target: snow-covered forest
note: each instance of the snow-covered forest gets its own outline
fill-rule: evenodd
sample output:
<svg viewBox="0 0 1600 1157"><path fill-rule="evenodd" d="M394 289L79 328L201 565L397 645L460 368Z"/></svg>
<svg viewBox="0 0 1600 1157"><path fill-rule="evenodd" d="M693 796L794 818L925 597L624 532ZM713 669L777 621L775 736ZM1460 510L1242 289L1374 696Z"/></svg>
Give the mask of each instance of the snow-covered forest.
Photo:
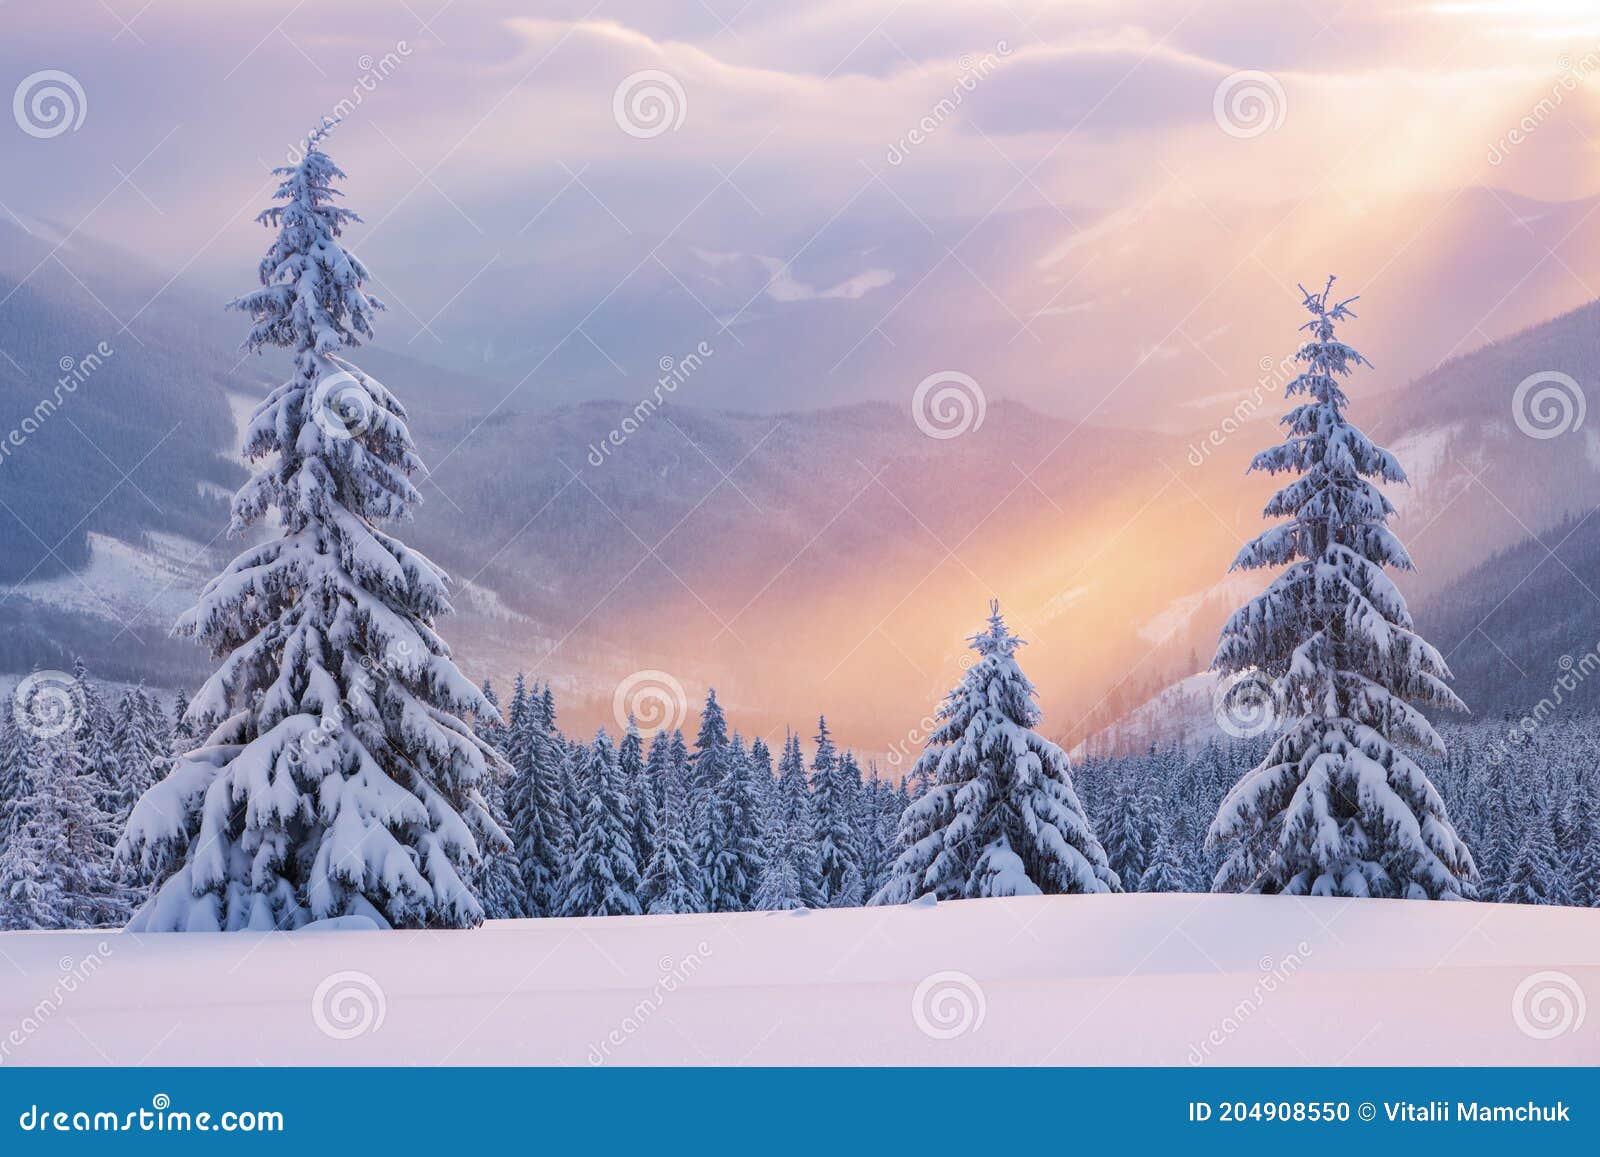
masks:
<svg viewBox="0 0 1600 1157"><path fill-rule="evenodd" d="M507 721L483 725L481 735L506 753L506 766L486 792L493 812L516 846L492 854L475 878L488 918L860 906L890 880L898 825L918 783L893 784L871 763L835 746L823 720L803 738L746 739L711 699L695 734L567 736L551 688L520 682L502 697L485 687ZM5 821L0 830L0 928L120 926L150 891L150 880L114 861L114 846L135 798L196 740L180 720L185 702L163 702L137 687L108 702L86 677L80 685L55 688L83 706L79 725L57 736L33 739L9 712L0 718L0 779ZM1600 907L1600 717L1574 714L1506 744L1511 721L1449 722L1439 727L1449 755L1422 762L1481 867L1478 900L1508 903ZM1265 753L1268 741L1240 739L1083 760L1072 771L1077 793L1113 870L1128 892L1209 892L1223 856L1204 847L1204 834L1226 793Z"/></svg>

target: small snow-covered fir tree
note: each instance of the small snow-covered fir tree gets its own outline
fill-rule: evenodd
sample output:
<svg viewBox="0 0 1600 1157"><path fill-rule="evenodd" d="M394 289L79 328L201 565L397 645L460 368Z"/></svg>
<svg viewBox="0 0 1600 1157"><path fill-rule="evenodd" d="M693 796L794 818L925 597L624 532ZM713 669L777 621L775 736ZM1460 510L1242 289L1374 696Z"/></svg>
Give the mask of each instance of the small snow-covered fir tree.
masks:
<svg viewBox="0 0 1600 1157"><path fill-rule="evenodd" d="M342 173L322 149L327 127L312 134L300 164L283 169L274 204L258 220L278 233L260 267L261 288L232 303L253 318L247 350L276 346L293 351L293 375L255 408L244 451L262 465L233 499L231 531L242 533L275 509L278 533L243 552L207 587L176 629L204 642L223 663L190 703L187 719L211 727L209 735L135 805L120 851L165 880L129 926L142 931L295 928L315 919L355 914L394 927L465 927L480 923L484 913L468 882L483 842L506 842L480 798L480 784L499 758L461 717L495 712L453 663L433 621L449 610L444 572L378 525L405 516L420 498L408 477L421 467L398 399L340 355L370 336L378 302L366 293L367 271L339 239L358 216L335 202Z"/></svg>
<svg viewBox="0 0 1600 1157"><path fill-rule="evenodd" d="M1452 899L1471 894L1477 873L1470 853L1451 824L1442 797L1402 746L1443 752L1442 740L1417 708L1460 709L1443 656L1416 633L1404 599L1384 569L1411 570L1413 561L1386 523L1395 509L1376 484L1406 481L1398 461L1348 421L1342 380L1367 360L1335 335L1338 324L1354 316L1345 302L1332 299L1332 278L1320 293L1304 292L1307 338L1294 357L1303 370L1286 388L1287 398L1305 397L1283 418L1287 441L1256 456L1250 470L1295 476L1268 503L1264 515L1288 519L1243 547L1233 570L1285 566L1265 591L1233 615L1224 628L1212 668L1225 677L1258 672L1269 681L1285 719L1264 760L1242 778L1220 805L1207 842L1230 852L1214 880L1213 890Z"/></svg>
<svg viewBox="0 0 1600 1157"><path fill-rule="evenodd" d="M759 909L785 910L819 906L815 849L811 842L812 824L812 805L804 761L797 736L788 734L780 757L767 820L765 842L767 856L754 905Z"/></svg>
<svg viewBox="0 0 1600 1157"><path fill-rule="evenodd" d="M110 817L121 814L125 794L122 780L123 770L115 744L116 714L105 702L98 689L90 679L84 662L81 658L74 661L73 678L82 710L73 732L76 756L83 771L89 778L99 809ZM105 829L109 847L115 845L118 833L117 829Z"/></svg>
<svg viewBox="0 0 1600 1157"><path fill-rule="evenodd" d="M854 822L855 799L852 790L851 771L844 766L824 718L819 717L816 754L813 759L811 776L812 816L811 842L817 861L819 907L837 907L859 905L863 900ZM851 757L849 768L854 768L855 783L859 784L859 770Z"/></svg>
<svg viewBox="0 0 1600 1157"><path fill-rule="evenodd" d="M658 765L663 784L663 799L653 855L645 869L640 900L645 911L652 915L685 913L704 911L706 906L694 865L688 832L686 751L681 732L670 738L659 731L652 743L649 764Z"/></svg>
<svg viewBox="0 0 1600 1157"><path fill-rule="evenodd" d="M758 800L751 757L736 732L725 751L723 775L713 797L711 823L715 826L714 854L707 873L707 906L713 912L735 912L750 909L760 880L764 859L760 841Z"/></svg>
<svg viewBox="0 0 1600 1157"><path fill-rule="evenodd" d="M642 911L638 897L640 882L632 846L631 825L628 819L617 750L602 728L583 756L581 778L585 806L565 883L562 915L571 916L639 915Z"/></svg>
<svg viewBox="0 0 1600 1157"><path fill-rule="evenodd" d="M99 802L100 777L86 768L77 736L67 733L36 739L32 749L37 758L27 795L13 802L21 819L0 855L0 929L66 929L121 925L128 917L129 891L109 872L114 823Z"/></svg>
<svg viewBox="0 0 1600 1157"><path fill-rule="evenodd" d="M1113 796L1106 823L1101 829L1104 833L1104 845L1111 867L1130 888L1137 887L1147 867L1154 842L1151 818L1147 812L1148 798L1138 785L1123 785Z"/></svg>
<svg viewBox="0 0 1600 1157"><path fill-rule="evenodd" d="M111 741L118 771L115 797L110 800L119 834L137 800L167 773L171 762L169 754L172 742L166 722L154 700L140 687L125 694L119 704Z"/></svg>
<svg viewBox="0 0 1600 1157"><path fill-rule="evenodd" d="M562 791L563 743L554 729L553 699L547 704L538 694L528 695L521 674L517 676L505 741L511 769L506 788L506 810L514 856L520 874L523 910L530 916L556 915L561 906L563 880L570 848Z"/></svg>
<svg viewBox="0 0 1600 1157"><path fill-rule="evenodd" d="M619 749L619 760L632 826L632 837L636 863L642 871L653 860L660 825L657 790L653 777L664 774L667 750L661 742L665 735L658 732L648 761L644 754L643 740L634 718L630 713L626 731ZM660 755L655 753L659 745Z"/></svg>
<svg viewBox="0 0 1600 1157"><path fill-rule="evenodd" d="M12 834L28 818L22 801L32 793L36 767L32 736L17 724L15 711L0 709L0 851L4 850Z"/></svg>
<svg viewBox="0 0 1600 1157"><path fill-rule="evenodd" d="M1498 897L1501 903L1532 904L1560 904L1562 887L1553 832L1548 817L1536 811L1531 817L1519 851L1512 863L1508 877Z"/></svg>
<svg viewBox="0 0 1600 1157"><path fill-rule="evenodd" d="M906 809L900 826L899 853L890 882L874 897L872 903L905 903L929 894L941 899L1040 894L1113 892L1121 889L1072 785L1067 753L1035 731L1041 719L1034 686L1018 665L1015 651L1024 643L1007 629L997 603L992 603L988 629L969 639L978 657L938 709L938 721L916 766L932 785Z"/></svg>
<svg viewBox="0 0 1600 1157"><path fill-rule="evenodd" d="M1162 826L1157 829L1147 863L1138 881L1137 890L1144 893L1179 892L1184 890L1184 879L1166 827Z"/></svg>
<svg viewBox="0 0 1600 1157"><path fill-rule="evenodd" d="M725 714L713 688L709 688L701 716L700 726L689 763L687 812L691 845L701 890L709 902L711 897L711 875L713 866L721 853L720 828L715 821L715 802L718 788L727 772L729 731Z"/></svg>

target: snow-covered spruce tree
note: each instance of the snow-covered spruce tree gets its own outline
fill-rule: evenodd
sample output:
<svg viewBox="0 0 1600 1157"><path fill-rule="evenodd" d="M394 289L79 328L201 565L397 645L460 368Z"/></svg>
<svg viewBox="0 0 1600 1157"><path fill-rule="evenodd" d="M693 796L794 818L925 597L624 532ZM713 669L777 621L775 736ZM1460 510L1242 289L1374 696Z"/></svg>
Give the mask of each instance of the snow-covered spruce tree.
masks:
<svg viewBox="0 0 1600 1157"><path fill-rule="evenodd" d="M1040 721L1035 688L1019 667L1015 652L1024 641L1009 633L996 602L992 603L988 629L969 639L978 658L937 710L937 724L916 767L932 785L906 809L900 824L898 857L890 881L870 902L905 903L930 894L942 899L1041 894L1114 892L1122 888L1073 788L1067 753L1035 731Z"/></svg>
<svg viewBox="0 0 1600 1157"><path fill-rule="evenodd" d="M694 752L689 762L687 814L690 840L700 889L709 904L712 900L712 871L722 851L720 842L721 830L716 823L715 802L719 786L727 772L729 731L725 714L716 697L715 688L709 688L703 709Z"/></svg>
<svg viewBox="0 0 1600 1157"><path fill-rule="evenodd" d="M855 844L854 812L855 807L850 768L859 785L859 769L854 767L853 756L848 770L843 764L824 719L819 717L816 752L812 764L812 827L810 838L816 855L818 876L818 902L821 907L858 906L862 901L858 851Z"/></svg>
<svg viewBox="0 0 1600 1157"><path fill-rule="evenodd" d="M640 880L632 849L632 836L616 747L602 728L584 754L580 772L585 805L565 883L562 916L639 915L642 911L639 901Z"/></svg>
<svg viewBox="0 0 1600 1157"><path fill-rule="evenodd" d="M713 798L711 822L716 832L713 842L716 850L707 872L707 902L709 910L716 912L735 912L751 909L765 860L760 842L758 799L752 762L740 736L735 732L725 752L723 775Z"/></svg>
<svg viewBox="0 0 1600 1157"><path fill-rule="evenodd" d="M22 801L32 793L36 769L34 746L31 735L17 724L15 711L0 711L0 851L4 850L12 834L28 818Z"/></svg>
<svg viewBox="0 0 1600 1157"><path fill-rule="evenodd" d="M1125 784L1117 789L1112 797L1109 815L1103 828L1104 844L1110 865L1131 890L1137 888L1147 866L1154 842L1152 819L1147 810L1151 801L1139 784Z"/></svg>
<svg viewBox="0 0 1600 1157"><path fill-rule="evenodd" d="M783 822L784 836L797 873L800 899L806 907L822 907L820 869L816 847L812 841L814 822L814 802L799 737L790 733L778 770L778 810Z"/></svg>
<svg viewBox="0 0 1600 1157"><path fill-rule="evenodd" d="M89 677L85 662L81 658L74 661L73 675L82 709L73 733L76 756L83 771L89 777L99 810L112 817L121 815L124 792L122 780L123 769L114 742L117 715L106 703ZM115 828L106 828L107 847L114 847L118 833Z"/></svg>
<svg viewBox="0 0 1600 1157"><path fill-rule="evenodd" d="M1296 476L1267 503L1265 517L1288 519L1243 547L1232 567L1237 570L1285 566L1265 591L1234 614L1224 627L1212 668L1225 678L1241 675L1269 679L1284 722L1264 759L1227 794L1209 831L1208 844L1230 852L1213 882L1213 890L1444 899L1470 895L1478 875L1471 855L1451 824L1441 795L1400 745L1443 752L1442 740L1416 707L1463 709L1445 682L1450 672L1438 651L1416 634L1404 599L1384 569L1412 570L1412 559L1386 524L1395 509L1375 483L1405 482L1399 462L1348 421L1341 380L1367 361L1335 335L1353 300L1333 301L1331 278L1320 294L1301 290L1312 319L1301 328L1309 336L1294 356L1303 371L1287 385L1286 398L1305 397L1282 420L1289 437L1255 458L1250 470Z"/></svg>
<svg viewBox="0 0 1600 1157"><path fill-rule="evenodd" d="M653 746L650 760L646 761L642 738L634 718L630 713L626 731L619 749L619 760L632 826L632 837L636 863L642 872L654 857L660 822L657 804L657 789L651 777L661 773L665 766L666 747L662 746L660 757L656 757ZM663 736L657 733L658 746Z"/></svg>
<svg viewBox="0 0 1600 1157"><path fill-rule="evenodd" d="M161 779L169 768L171 739L160 711L141 686L124 694L118 706L111 739L111 745L117 769L115 795L108 800L119 834L134 804L153 784Z"/></svg>
<svg viewBox="0 0 1600 1157"><path fill-rule="evenodd" d="M1157 828L1147 864L1137 883L1137 891L1149 893L1166 892L1179 892L1184 890L1184 879L1165 826Z"/></svg>
<svg viewBox="0 0 1600 1157"><path fill-rule="evenodd" d="M449 609L444 572L377 525L406 516L419 497L408 477L420 468L401 404L387 389L339 356L371 334L377 302L364 291L367 270L338 240L357 215L335 203L341 172L321 149L327 128L311 134L301 163L278 171L284 178L260 223L279 231L260 267L261 288L232 303L254 319L245 348L284 347L292 351L294 373L254 411L246 436L245 454L263 464L234 498L231 531L241 533L275 509L279 533L239 555L178 622L178 632L200 638L223 663L190 704L189 718L212 729L135 807L119 850L165 880L129 926L139 931L292 929L315 919L357 914L392 927L468 927L483 920L482 908L467 881L483 842L503 845L505 838L484 807L479 786L499 758L461 718L494 711L456 667L432 623Z"/></svg>
<svg viewBox="0 0 1600 1157"><path fill-rule="evenodd" d="M514 692L506 742L511 771L506 790L506 809L523 898L523 909L528 916L548 916L557 914L562 900L561 888L569 849L567 822L562 795L563 743L553 731L554 707L536 694L527 695L520 674Z"/></svg>
<svg viewBox="0 0 1600 1157"><path fill-rule="evenodd" d="M1532 904L1562 904L1562 883L1553 833L1550 824L1542 814L1536 812L1531 818L1520 849L1513 862L1507 879L1497 898L1501 903Z"/></svg>
<svg viewBox="0 0 1600 1157"><path fill-rule="evenodd" d="M653 855L645 869L640 904L649 915L674 914L705 911L705 903L694 867L688 832L686 751L680 731L670 737L659 731L652 743L647 766L656 768L662 778L664 791Z"/></svg>

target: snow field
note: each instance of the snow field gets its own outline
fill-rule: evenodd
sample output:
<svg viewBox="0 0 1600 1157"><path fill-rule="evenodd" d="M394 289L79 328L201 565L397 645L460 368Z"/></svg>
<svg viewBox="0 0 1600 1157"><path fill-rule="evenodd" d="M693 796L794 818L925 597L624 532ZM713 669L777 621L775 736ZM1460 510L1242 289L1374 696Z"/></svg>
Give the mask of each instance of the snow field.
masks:
<svg viewBox="0 0 1600 1157"><path fill-rule="evenodd" d="M0 934L0 969L17 974L0 987L0 1064L178 1065L601 1064L1227 1065L1600 1064L1600 949L1600 912L1552 907L1250 896L1161 894L1031 897L832 911L498 921L475 931L148 935L88 932Z"/></svg>

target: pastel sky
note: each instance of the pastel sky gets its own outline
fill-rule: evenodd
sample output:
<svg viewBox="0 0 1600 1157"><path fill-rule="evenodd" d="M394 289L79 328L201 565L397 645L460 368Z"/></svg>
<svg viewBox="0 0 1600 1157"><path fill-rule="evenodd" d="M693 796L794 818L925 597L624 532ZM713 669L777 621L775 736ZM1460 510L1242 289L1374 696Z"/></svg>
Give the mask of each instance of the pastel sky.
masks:
<svg viewBox="0 0 1600 1157"><path fill-rule="evenodd" d="M1520 196L1564 201L1600 193L1600 134L1592 74L1600 71L1600 17L1586 0L1475 0L1318 4L1296 0L972 0L784 0L336 0L56 0L1 8L0 71L7 91L37 70L60 69L80 82L88 108L79 129L43 140L7 131L0 212L115 240L185 286L215 297L247 287L263 239L248 223L270 189L268 172L321 115L355 101L333 149L368 225L353 241L384 281L396 337L421 356L446 360L470 343L486 362L518 337L470 333L464 312L491 290L537 317L549 286L600 301L636 263L618 247L682 243L708 265L729 254L767 255L763 300L864 299L876 311L822 368L834 376L863 341L897 343L893 325L912 312L941 326L986 307L1004 311L1012 345L1045 318L1064 348L1033 353L1046 378L1105 373L1171 355L1166 323L1139 332L1135 305L1104 325L1073 317L1187 277L1169 264L1175 253L1260 280L1223 295L1238 312L1270 298L1293 313L1293 286L1369 228L1365 210L1378 205L1396 235L1376 248L1415 255L1458 239L1419 236L1441 198L1477 185ZM905 301L931 271L871 256L873 237L893 230L933 238L943 271L965 271L961 299ZM1294 222L1296 267L1258 272L1251 214L1315 204L1314 220ZM667 76L670 127L654 136L619 125L619 88L639 72ZM1222 378L1274 349L1253 333L1243 349L1202 351L1200 397L1226 388ZM1089 410L1074 388L1052 397L1019 369L995 369L996 391L1060 410ZM1577 303L1581 289L1568 285L1505 320L1519 325ZM610 362L654 361L659 349L619 350L598 340ZM1196 347L1233 320L1207 317L1187 330ZM1137 245L1168 251L1141 264L1144 285L1126 274ZM1342 274L1359 286L1386 265L1377 257ZM1538 129L1508 149L1508 133L1533 115ZM675 259L658 261L687 290L694 283ZM820 256L854 245L855 265ZM819 400L847 400L854 379ZM722 324L740 313L711 302ZM1429 357L1460 345L1451 333Z"/></svg>

